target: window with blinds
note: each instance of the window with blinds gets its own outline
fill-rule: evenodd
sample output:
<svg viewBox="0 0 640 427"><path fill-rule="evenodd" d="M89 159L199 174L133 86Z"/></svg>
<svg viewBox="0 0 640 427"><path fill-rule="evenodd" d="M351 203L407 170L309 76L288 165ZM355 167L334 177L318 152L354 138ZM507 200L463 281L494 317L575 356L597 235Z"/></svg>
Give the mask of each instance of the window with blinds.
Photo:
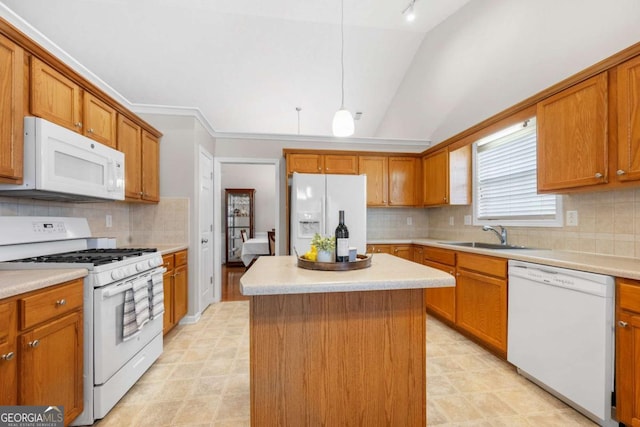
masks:
<svg viewBox="0 0 640 427"><path fill-rule="evenodd" d="M537 194L536 159L536 122L534 118L484 138L474 143L474 224L479 225L493 224L531 226L562 226L560 201L560 197L553 195Z"/></svg>

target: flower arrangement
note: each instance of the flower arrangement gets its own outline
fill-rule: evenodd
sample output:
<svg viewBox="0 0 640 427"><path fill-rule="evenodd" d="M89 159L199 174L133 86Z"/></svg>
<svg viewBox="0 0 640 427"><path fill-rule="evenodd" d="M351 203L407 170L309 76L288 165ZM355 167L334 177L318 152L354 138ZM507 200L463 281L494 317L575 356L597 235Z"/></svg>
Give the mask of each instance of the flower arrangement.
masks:
<svg viewBox="0 0 640 427"><path fill-rule="evenodd" d="M329 252L334 250L335 246L335 239L332 237L322 237L320 234L316 233L313 237L311 241L311 245L316 247L318 251L325 251Z"/></svg>

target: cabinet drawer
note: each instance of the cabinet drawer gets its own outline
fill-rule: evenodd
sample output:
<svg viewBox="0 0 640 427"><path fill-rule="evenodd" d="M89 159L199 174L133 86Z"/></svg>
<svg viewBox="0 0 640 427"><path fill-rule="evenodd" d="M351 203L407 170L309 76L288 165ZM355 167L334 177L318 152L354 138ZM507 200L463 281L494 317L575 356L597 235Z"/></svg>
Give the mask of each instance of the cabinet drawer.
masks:
<svg viewBox="0 0 640 427"><path fill-rule="evenodd" d="M640 283L629 282L621 280L618 283L618 300L619 308L625 310L636 312L640 313Z"/></svg>
<svg viewBox="0 0 640 427"><path fill-rule="evenodd" d="M49 290L41 291L29 296L24 297L19 299L20 315L20 329L25 329L47 320L52 319L58 316L82 307L83 303L83 280L79 279Z"/></svg>
<svg viewBox="0 0 640 427"><path fill-rule="evenodd" d="M443 264L454 266L456 261L455 260L455 252L449 250L437 248L429 247L424 247L424 259L437 262Z"/></svg>
<svg viewBox="0 0 640 427"><path fill-rule="evenodd" d="M162 256L163 260L163 267L167 269L167 271L170 271L174 269L174 254L172 253L170 254L164 255Z"/></svg>
<svg viewBox="0 0 640 427"><path fill-rule="evenodd" d="M458 252L457 254L458 262L457 266L464 269L479 272L501 278L507 278L507 260L502 258L497 258L486 256L466 253Z"/></svg>
<svg viewBox="0 0 640 427"><path fill-rule="evenodd" d="M175 266L185 265L187 262L187 252L188 251L184 250L175 253Z"/></svg>

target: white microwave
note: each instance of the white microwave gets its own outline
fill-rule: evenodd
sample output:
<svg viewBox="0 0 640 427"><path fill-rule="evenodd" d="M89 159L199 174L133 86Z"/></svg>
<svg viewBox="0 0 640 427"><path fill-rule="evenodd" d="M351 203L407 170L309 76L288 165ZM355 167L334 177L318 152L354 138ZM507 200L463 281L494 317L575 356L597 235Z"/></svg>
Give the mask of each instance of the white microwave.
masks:
<svg viewBox="0 0 640 427"><path fill-rule="evenodd" d="M91 201L106 200L124 200L124 153L92 140L68 129L40 118L32 117L24 117L24 176L22 185L0 184L0 194L8 196L25 196L48 200Z"/></svg>

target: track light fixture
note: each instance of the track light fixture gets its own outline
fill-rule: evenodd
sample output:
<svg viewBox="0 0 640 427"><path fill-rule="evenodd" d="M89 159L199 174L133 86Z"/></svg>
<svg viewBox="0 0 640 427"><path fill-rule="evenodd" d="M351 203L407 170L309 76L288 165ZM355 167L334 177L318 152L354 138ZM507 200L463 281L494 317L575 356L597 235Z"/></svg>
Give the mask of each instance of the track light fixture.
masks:
<svg viewBox="0 0 640 427"><path fill-rule="evenodd" d="M416 17L415 12L414 5L416 1L417 0L411 0L407 7L404 9L402 13L405 17L406 21L410 22L414 21Z"/></svg>

